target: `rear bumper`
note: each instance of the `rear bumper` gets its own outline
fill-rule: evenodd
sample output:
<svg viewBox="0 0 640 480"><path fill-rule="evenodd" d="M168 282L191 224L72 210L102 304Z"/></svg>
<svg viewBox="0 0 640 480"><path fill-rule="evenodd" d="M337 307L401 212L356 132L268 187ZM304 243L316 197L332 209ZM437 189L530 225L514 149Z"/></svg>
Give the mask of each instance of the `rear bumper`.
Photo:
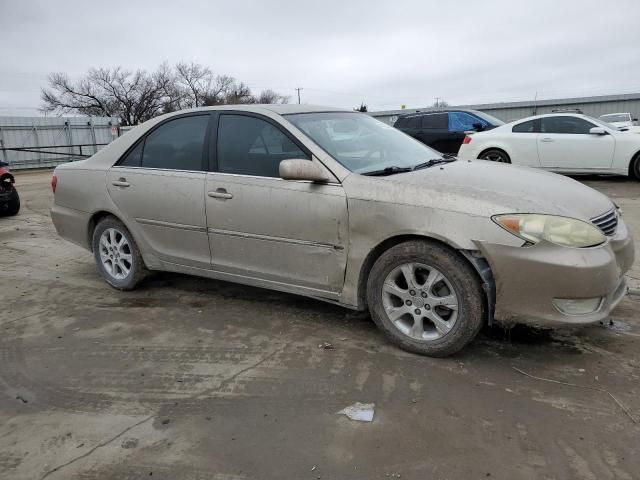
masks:
<svg viewBox="0 0 640 480"><path fill-rule="evenodd" d="M57 232L61 237L86 249L90 250L89 232L88 228L91 217L89 213L54 204L50 211L52 220Z"/></svg>
<svg viewBox="0 0 640 480"><path fill-rule="evenodd" d="M515 247L477 242L493 273L496 287L495 320L503 324L524 323L544 327L587 324L604 320L628 292L624 276L634 261L634 245L624 222L620 221L616 234L603 245L590 248L567 248L544 241L530 247ZM554 299L590 299L601 298L597 308L589 313L577 314L565 314L554 305Z"/></svg>

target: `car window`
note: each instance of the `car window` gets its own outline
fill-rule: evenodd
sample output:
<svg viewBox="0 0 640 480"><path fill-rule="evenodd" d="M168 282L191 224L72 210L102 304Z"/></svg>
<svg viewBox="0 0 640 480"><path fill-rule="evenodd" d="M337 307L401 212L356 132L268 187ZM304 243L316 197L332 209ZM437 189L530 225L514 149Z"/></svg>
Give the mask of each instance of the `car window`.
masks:
<svg viewBox="0 0 640 480"><path fill-rule="evenodd" d="M448 117L447 113L439 113L435 114L430 114L422 116L422 128L433 129L448 129Z"/></svg>
<svg viewBox="0 0 640 480"><path fill-rule="evenodd" d="M363 113L337 112L320 112L314 113L289 114L285 117L333 158L350 171L361 173L392 167L412 167L430 160L442 158L440 154L412 137Z"/></svg>
<svg viewBox="0 0 640 480"><path fill-rule="evenodd" d="M282 160L289 159L310 159L309 155L304 152L286 135L279 128L264 120L246 115L224 114L220 116L217 139L217 160L219 172L236 174L279 178L279 165Z"/></svg>
<svg viewBox="0 0 640 480"><path fill-rule="evenodd" d="M461 132L475 130L476 128L473 124L480 124L482 129L483 129L489 125L486 121L471 115L465 112L449 112L448 117L448 129L452 132Z"/></svg>
<svg viewBox="0 0 640 480"><path fill-rule="evenodd" d="M536 133L536 120L530 120L532 121L523 122L516 125L512 128L512 132L517 133Z"/></svg>
<svg viewBox="0 0 640 480"><path fill-rule="evenodd" d="M421 117L419 116L414 116L412 117L407 117L406 120L406 124L403 126L406 128L421 128Z"/></svg>
<svg viewBox="0 0 640 480"><path fill-rule="evenodd" d="M129 151L125 157L120 161L119 165L123 166L134 167L140 167L141 165L142 154L144 142L140 141L133 149Z"/></svg>
<svg viewBox="0 0 640 480"><path fill-rule="evenodd" d="M574 134L588 134L590 129L594 127L595 125L581 118L568 116L554 116L550 117L543 117L541 121L541 133Z"/></svg>
<svg viewBox="0 0 640 480"><path fill-rule="evenodd" d="M402 128L406 126L407 121L406 117L401 117L395 122L394 127L397 128Z"/></svg>
<svg viewBox="0 0 640 480"><path fill-rule="evenodd" d="M148 135L145 140L142 158L142 167L153 168L200 171L202 168L203 149L206 130L209 119L209 115L199 115L174 119L163 124Z"/></svg>

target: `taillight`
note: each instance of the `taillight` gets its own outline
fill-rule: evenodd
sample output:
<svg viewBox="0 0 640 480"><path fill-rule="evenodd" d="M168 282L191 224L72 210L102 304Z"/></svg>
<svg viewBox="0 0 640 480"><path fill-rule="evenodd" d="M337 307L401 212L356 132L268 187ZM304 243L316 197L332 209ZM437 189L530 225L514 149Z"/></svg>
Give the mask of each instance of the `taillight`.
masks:
<svg viewBox="0 0 640 480"><path fill-rule="evenodd" d="M465 144L469 144L471 142L472 138L472 137L467 135L466 137L465 135L463 142L461 143Z"/></svg>
<svg viewBox="0 0 640 480"><path fill-rule="evenodd" d="M53 175L51 181L51 187L54 194L55 194L56 189L57 185L57 176L55 175Z"/></svg>

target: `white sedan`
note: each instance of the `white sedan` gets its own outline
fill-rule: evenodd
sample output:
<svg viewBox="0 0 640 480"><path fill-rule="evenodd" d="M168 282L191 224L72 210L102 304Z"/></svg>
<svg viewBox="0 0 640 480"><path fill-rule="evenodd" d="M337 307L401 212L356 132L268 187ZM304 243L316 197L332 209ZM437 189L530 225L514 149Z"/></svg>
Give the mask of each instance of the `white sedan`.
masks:
<svg viewBox="0 0 640 480"><path fill-rule="evenodd" d="M481 159L539 168L562 173L577 174L591 173L628 175L640 180L640 135L621 131L606 123L585 115L569 113L560 113L534 116L512 122L488 131L474 133L468 132L458 153L460 159Z"/></svg>

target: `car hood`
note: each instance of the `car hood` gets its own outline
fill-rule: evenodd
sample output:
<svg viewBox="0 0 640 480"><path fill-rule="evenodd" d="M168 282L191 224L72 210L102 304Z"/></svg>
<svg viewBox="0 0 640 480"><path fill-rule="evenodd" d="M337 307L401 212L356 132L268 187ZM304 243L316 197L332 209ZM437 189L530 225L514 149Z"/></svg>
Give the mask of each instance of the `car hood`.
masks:
<svg viewBox="0 0 640 480"><path fill-rule="evenodd" d="M369 178L381 178L390 183L405 185L395 195L395 201L425 205L431 207L462 211L473 214L487 216L503 213L535 213L559 215L587 220L602 214L613 208L613 204L609 198L593 189L567 177L544 171L480 160L474 161L457 161L412 172L382 177L365 177Z"/></svg>

